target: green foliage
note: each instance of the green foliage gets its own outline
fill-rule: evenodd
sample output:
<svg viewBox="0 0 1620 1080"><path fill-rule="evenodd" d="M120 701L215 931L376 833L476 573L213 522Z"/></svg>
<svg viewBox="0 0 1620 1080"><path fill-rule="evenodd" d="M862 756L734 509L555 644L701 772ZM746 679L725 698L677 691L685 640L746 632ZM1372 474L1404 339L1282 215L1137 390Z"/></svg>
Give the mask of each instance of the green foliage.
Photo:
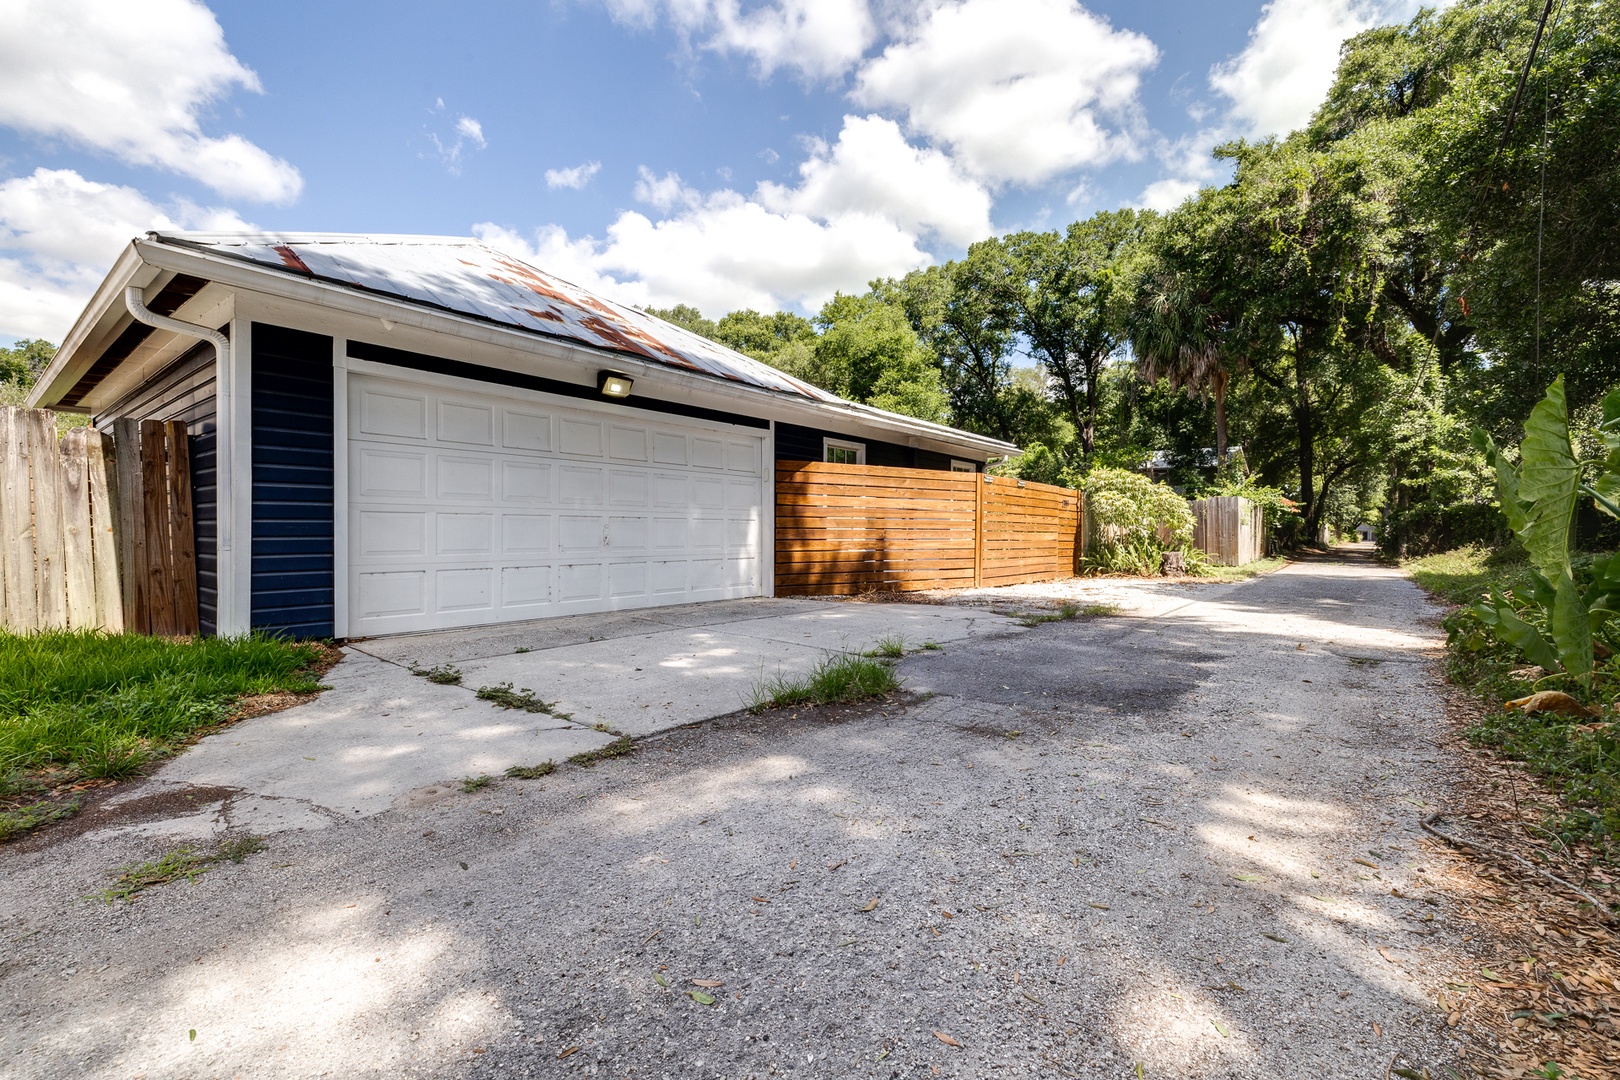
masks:
<svg viewBox="0 0 1620 1080"><path fill-rule="evenodd" d="M24 390L31 387L55 356L56 348L53 344L42 339L23 339L15 341L11 348L0 347L0 384L14 383Z"/></svg>
<svg viewBox="0 0 1620 1080"><path fill-rule="evenodd" d="M1261 485L1251 477L1239 479L1224 479L1204 491L1202 496L1227 497L1241 497L1261 507L1264 512L1264 521L1268 530L1276 530L1287 520L1299 517L1299 505L1284 495L1280 488Z"/></svg>
<svg viewBox="0 0 1620 1080"><path fill-rule="evenodd" d="M114 885L94 895L110 903L119 899L129 899L146 888L179 880L193 882L213 867L223 862L242 863L246 857L264 851L266 845L262 838L249 836L224 841L211 853L202 853L188 845L176 848L156 860L129 865L119 870Z"/></svg>
<svg viewBox="0 0 1620 1080"><path fill-rule="evenodd" d="M309 671L322 655L318 646L259 636L178 641L129 634L47 631L23 636L0 632L0 769L66 769L77 775L117 777L137 770L151 759L171 753L196 732L223 720L236 697L277 692L310 693L320 688Z"/></svg>
<svg viewBox="0 0 1620 1080"><path fill-rule="evenodd" d="M1164 484L1156 483L1138 474L1121 469L1097 468L1087 475L1083 487L1091 546L1085 557L1086 569L1102 573L1158 574L1165 551L1184 550L1190 549L1195 519L1186 500Z"/></svg>
<svg viewBox="0 0 1620 1080"><path fill-rule="evenodd" d="M826 657L805 676L778 675L761 681L749 706L750 711L758 713L768 709L824 704L849 703L883 695L899 689L900 681L891 664L873 657L847 653Z"/></svg>
<svg viewBox="0 0 1620 1080"><path fill-rule="evenodd" d="M902 309L871 294L856 296L839 293L825 305L814 321L821 331L804 369L790 372L853 401L930 421L945 422L949 419L948 401L937 368L917 337Z"/></svg>

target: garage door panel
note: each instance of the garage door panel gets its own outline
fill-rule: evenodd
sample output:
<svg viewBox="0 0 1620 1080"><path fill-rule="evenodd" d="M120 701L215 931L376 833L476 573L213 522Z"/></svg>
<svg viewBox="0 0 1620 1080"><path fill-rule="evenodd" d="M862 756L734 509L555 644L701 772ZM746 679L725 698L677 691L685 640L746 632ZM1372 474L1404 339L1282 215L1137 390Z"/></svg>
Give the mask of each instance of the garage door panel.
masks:
<svg viewBox="0 0 1620 1080"><path fill-rule="evenodd" d="M603 426L601 422L563 417L560 423L560 449L563 454L596 457L601 457L603 453Z"/></svg>
<svg viewBox="0 0 1620 1080"><path fill-rule="evenodd" d="M621 469L611 470L608 485L608 501L612 506L646 507L650 505L650 478L645 472Z"/></svg>
<svg viewBox="0 0 1620 1080"><path fill-rule="evenodd" d="M441 455L436 459L437 495L442 499L488 501L494 491L493 476L495 462L491 458Z"/></svg>
<svg viewBox="0 0 1620 1080"><path fill-rule="evenodd" d="M558 517L558 532L559 550L566 553L599 552L603 545L603 524L601 518L595 515L585 516L563 514Z"/></svg>
<svg viewBox="0 0 1620 1080"><path fill-rule="evenodd" d="M483 446L493 446L495 419L493 406L476 405L440 400L438 412L438 441Z"/></svg>
<svg viewBox="0 0 1620 1080"><path fill-rule="evenodd" d="M759 440L693 425L601 415L525 391L455 391L357 372L350 374L350 633L387 633L758 594L759 590L764 456Z"/></svg>
<svg viewBox="0 0 1620 1080"><path fill-rule="evenodd" d="M552 420L550 414L507 409L503 411L502 446L515 450L548 453L552 450Z"/></svg>
<svg viewBox="0 0 1620 1080"><path fill-rule="evenodd" d="M425 394L406 394L368 389L361 389L358 430L366 434L425 440L428 405Z"/></svg>
<svg viewBox="0 0 1620 1080"><path fill-rule="evenodd" d="M551 582L552 570L550 565L503 567L501 579L501 604L503 611L517 608L530 609L541 606L549 606L553 600Z"/></svg>
<svg viewBox="0 0 1620 1080"><path fill-rule="evenodd" d="M548 464L517 460L506 460L501 462L502 476L502 497L505 502L512 503L549 504L552 500L552 466Z"/></svg>
<svg viewBox="0 0 1620 1080"><path fill-rule="evenodd" d="M509 513L502 516L503 537L502 542L502 553L510 555L528 555L550 553L551 546L552 519L550 515L522 515Z"/></svg>
<svg viewBox="0 0 1620 1080"><path fill-rule="evenodd" d="M363 511L351 519L357 523L358 553L362 558L421 556L427 555L427 513L422 511L375 511Z"/></svg>
<svg viewBox="0 0 1620 1080"><path fill-rule="evenodd" d="M442 612L458 612L462 613L491 610L492 604L493 567L473 567L441 570L435 574L436 608Z"/></svg>
<svg viewBox="0 0 1620 1080"><path fill-rule="evenodd" d="M662 431L653 432L652 459L655 463L661 464L685 466L689 463L687 441L686 435Z"/></svg>
<svg viewBox="0 0 1620 1080"><path fill-rule="evenodd" d="M425 452L396 451L365 447L358 452L359 480L356 493L362 496L382 498L393 496L425 498L427 491L428 460Z"/></svg>
<svg viewBox="0 0 1620 1080"><path fill-rule="evenodd" d="M358 577L358 590L361 612L372 618L382 618L404 616L425 616L427 607L426 572L421 570L394 572L362 572Z"/></svg>
<svg viewBox="0 0 1620 1080"><path fill-rule="evenodd" d="M558 599L564 603L598 600L602 598L603 588L602 564L594 563L566 563L557 567Z"/></svg>
<svg viewBox="0 0 1620 1080"><path fill-rule="evenodd" d="M580 506L600 506L603 502L603 474L600 468L572 466L562 466L559 471L559 500L563 505Z"/></svg>
<svg viewBox="0 0 1620 1080"><path fill-rule="evenodd" d="M490 555L493 551L494 515L486 513L462 514L442 512L436 515L437 537L436 555Z"/></svg>

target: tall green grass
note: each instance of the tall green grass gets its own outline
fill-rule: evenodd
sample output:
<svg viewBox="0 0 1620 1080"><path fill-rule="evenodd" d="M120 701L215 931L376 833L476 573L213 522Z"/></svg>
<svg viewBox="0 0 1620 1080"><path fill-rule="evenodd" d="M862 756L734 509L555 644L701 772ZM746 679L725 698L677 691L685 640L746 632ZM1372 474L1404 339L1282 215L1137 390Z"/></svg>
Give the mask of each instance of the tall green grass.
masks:
<svg viewBox="0 0 1620 1080"><path fill-rule="evenodd" d="M319 685L310 670L322 656L319 646L258 636L178 641L127 634L50 631L24 635L0 633L0 778L21 771L60 770L83 777L112 778L132 774L154 757L168 754L192 734L223 719L233 701L242 696L276 692L313 692Z"/></svg>

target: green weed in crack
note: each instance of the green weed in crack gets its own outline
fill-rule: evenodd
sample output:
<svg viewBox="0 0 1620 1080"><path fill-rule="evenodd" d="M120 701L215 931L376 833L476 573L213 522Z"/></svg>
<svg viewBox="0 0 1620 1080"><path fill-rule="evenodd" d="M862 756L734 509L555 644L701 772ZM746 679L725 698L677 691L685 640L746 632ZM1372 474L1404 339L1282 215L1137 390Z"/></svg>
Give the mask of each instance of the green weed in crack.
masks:
<svg viewBox="0 0 1620 1080"><path fill-rule="evenodd" d="M633 753L635 748L634 743L628 736L624 736L602 747L573 755L568 759L570 763L586 767L590 767L602 761L620 758Z"/></svg>
<svg viewBox="0 0 1620 1080"><path fill-rule="evenodd" d="M827 657L805 676L778 675L764 679L756 686L749 710L756 713L771 709L813 704L848 703L880 696L900 689L900 680L891 664L868 656L847 653Z"/></svg>
<svg viewBox="0 0 1620 1080"><path fill-rule="evenodd" d="M247 836L221 842L212 853L201 853L189 845L178 847L156 860L133 864L122 868L112 886L92 895L109 903L119 899L128 899L147 888L177 880L193 882L214 866L222 862L242 863L248 856L266 850L263 838Z"/></svg>
<svg viewBox="0 0 1620 1080"><path fill-rule="evenodd" d="M455 665L442 664L429 668L424 668L414 664L410 669L412 674L420 677L424 677L432 683L444 685L455 685L461 683L462 673Z"/></svg>
<svg viewBox="0 0 1620 1080"><path fill-rule="evenodd" d="M512 766L505 770L504 776L510 779L537 779L552 774L557 767L553 761L549 760L533 766Z"/></svg>
<svg viewBox="0 0 1620 1080"><path fill-rule="evenodd" d="M497 685L480 687L476 692L476 697L500 707L550 715L564 720L571 719L571 714L556 711L557 702L547 702L538 697L531 688L514 689L513 682L508 681Z"/></svg>

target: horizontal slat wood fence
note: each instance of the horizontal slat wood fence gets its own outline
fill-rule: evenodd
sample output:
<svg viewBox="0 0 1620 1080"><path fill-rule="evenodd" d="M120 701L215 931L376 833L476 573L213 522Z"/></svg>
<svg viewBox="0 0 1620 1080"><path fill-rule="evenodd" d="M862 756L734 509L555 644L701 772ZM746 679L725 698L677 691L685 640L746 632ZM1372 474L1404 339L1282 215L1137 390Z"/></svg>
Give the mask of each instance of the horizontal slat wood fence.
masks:
<svg viewBox="0 0 1620 1080"><path fill-rule="evenodd" d="M1241 497L1225 496L1194 501L1191 505L1195 517L1194 546L1209 555L1214 562L1223 565L1239 566L1263 557L1265 544L1264 511L1261 506Z"/></svg>
<svg viewBox="0 0 1620 1080"><path fill-rule="evenodd" d="M778 462L776 506L776 591L778 595L847 594L869 591L904 591L1008 584L1070 576L1075 573L1083 515L1078 491L975 474L810 462Z"/></svg>
<svg viewBox="0 0 1620 1080"><path fill-rule="evenodd" d="M16 632L66 628L185 635L199 632L187 432L181 422L116 420L114 437L90 428L74 428L58 440L53 411L0 406L0 627Z"/></svg>

